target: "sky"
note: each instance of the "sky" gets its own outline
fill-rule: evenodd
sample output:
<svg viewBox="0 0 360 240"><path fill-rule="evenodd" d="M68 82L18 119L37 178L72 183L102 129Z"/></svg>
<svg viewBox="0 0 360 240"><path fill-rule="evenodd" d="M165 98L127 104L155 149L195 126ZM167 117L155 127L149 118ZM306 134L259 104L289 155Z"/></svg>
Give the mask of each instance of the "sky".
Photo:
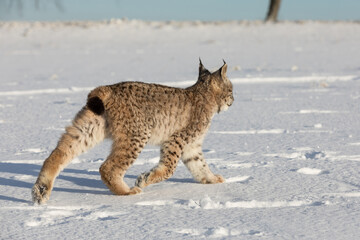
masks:
<svg viewBox="0 0 360 240"><path fill-rule="evenodd" d="M104 0L102 1L96 0L0 0L0 20L7 21L13 20L30 21L48 21L89 20L105 20L115 18L120 18L169 21L170 20L194 20L211 21L244 20L263 20L267 11L269 0ZM360 20L360 0L354 0L282 0L279 16L279 20Z"/></svg>

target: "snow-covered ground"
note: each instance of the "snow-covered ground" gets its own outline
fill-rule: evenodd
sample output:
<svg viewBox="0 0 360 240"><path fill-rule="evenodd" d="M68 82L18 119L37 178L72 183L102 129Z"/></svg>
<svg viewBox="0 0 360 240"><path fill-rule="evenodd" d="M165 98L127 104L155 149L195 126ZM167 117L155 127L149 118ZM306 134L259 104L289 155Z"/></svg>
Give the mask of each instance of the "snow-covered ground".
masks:
<svg viewBox="0 0 360 240"><path fill-rule="evenodd" d="M200 22L170 23L113 20L109 22L96 23L0 23L0 239L201 239L210 238L233 239L360 239L360 23L321 23L313 22L266 25L259 23L234 22L205 24ZM208 69L218 69L225 58L229 66L228 74L234 85L235 102L229 110L214 117L212 125L204 143L205 156L213 171L224 176L228 183L213 185L202 185L195 182L181 162L173 177L167 181L145 188L142 194L133 196L113 196L100 180L98 169L109 151L110 142L105 142L75 159L57 178L52 196L46 205L39 206L31 204L31 188L36 179L43 161L55 146L64 128L85 103L87 92L95 86L131 80L160 83L185 88L196 81L199 56ZM133 185L137 176L156 165L159 155L159 148L148 146L127 174L125 180L129 185Z"/></svg>

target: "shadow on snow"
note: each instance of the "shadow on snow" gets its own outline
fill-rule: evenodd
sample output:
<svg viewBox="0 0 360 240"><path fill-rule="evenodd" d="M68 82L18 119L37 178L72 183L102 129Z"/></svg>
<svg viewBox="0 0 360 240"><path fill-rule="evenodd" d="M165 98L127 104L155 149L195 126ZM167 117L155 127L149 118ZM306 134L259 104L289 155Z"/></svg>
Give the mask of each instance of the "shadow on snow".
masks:
<svg viewBox="0 0 360 240"><path fill-rule="evenodd" d="M59 174L58 179L67 181L81 187L93 188L102 189L102 190L83 189L69 188L58 187L54 187L53 191L65 192L72 193L95 194L102 195L110 195L110 192L102 182L101 180L87 178L83 177L67 176L63 174ZM25 175L32 176L35 178L37 177L41 167L42 166L34 164L14 163L0 163L0 172L13 174L18 175ZM0 177L0 186L7 186L12 187L23 188L28 189L29 193L29 200L30 198L30 191L34 184L33 179L27 181L25 180L15 179ZM88 175L100 175L96 172L90 172L85 170L81 170L68 168L68 169L63 170L63 173L68 173ZM28 200L20 199L10 196L6 196L0 195L0 200L7 201L27 203L31 203ZM171 178L166 181L180 183L197 183L192 179L185 179ZM133 175L126 175L125 178L135 179L139 176Z"/></svg>

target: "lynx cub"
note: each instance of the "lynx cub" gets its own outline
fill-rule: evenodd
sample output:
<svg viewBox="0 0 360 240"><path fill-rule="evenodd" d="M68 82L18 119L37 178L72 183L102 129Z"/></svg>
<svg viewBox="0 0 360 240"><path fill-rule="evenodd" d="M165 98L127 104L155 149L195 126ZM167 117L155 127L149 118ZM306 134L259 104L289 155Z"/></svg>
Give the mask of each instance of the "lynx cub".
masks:
<svg viewBox="0 0 360 240"><path fill-rule="evenodd" d="M98 87L89 93L87 103L74 119L71 126L67 127L56 147L44 163L32 191L32 200L37 203L44 203L49 199L55 179L62 169L76 156L93 147L106 138L111 138L113 142L110 154L100 168L101 179L115 195L127 195L140 193L145 186L165 180L172 176L180 158L197 181L203 183L220 183L225 181L222 176L213 174L204 159L202 152L202 143L211 121L215 113L225 110L233 104L232 84L226 76L227 67L226 62L217 72L211 73L204 67L200 60L198 80L194 85L185 89L175 88L154 84L149 84L138 82L124 82L112 85ZM157 166L138 177L134 187L129 188L123 180L126 171L134 162L146 144L153 144L161 146L160 160Z"/></svg>

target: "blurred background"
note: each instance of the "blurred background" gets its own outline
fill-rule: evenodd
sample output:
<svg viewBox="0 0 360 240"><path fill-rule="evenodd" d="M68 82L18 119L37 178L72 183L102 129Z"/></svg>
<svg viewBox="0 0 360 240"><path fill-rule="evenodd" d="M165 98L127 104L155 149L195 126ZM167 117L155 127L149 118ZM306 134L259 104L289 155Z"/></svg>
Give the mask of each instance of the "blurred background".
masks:
<svg viewBox="0 0 360 240"><path fill-rule="evenodd" d="M114 18L124 18L133 19L166 21L173 20L179 21L184 20L219 21L240 20L262 20L266 19L271 21L282 20L342 20L353 21L360 20L360 0L354 0L284 0L228 0L224 1L218 0L121 0L103 0L105 1L94 0L0 0L0 20L5 21L59 21L82 20L106 20Z"/></svg>

